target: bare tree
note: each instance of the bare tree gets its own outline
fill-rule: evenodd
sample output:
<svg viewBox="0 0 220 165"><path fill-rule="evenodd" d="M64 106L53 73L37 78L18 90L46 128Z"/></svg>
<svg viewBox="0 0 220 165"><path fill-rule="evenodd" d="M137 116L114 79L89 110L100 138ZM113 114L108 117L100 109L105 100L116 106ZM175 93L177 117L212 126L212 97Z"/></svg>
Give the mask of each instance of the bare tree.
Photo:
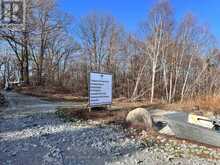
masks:
<svg viewBox="0 0 220 165"><path fill-rule="evenodd" d="M158 64L159 60L159 56L161 55L161 50L163 47L164 41L163 41L166 36L169 35L172 29L172 10L170 5L168 1L161 1L153 7L150 12L148 18L147 22L143 24L144 31L145 29L147 33L147 37L145 43L145 47L146 55L148 55L151 61L152 72L151 93L151 99L150 97L151 102L153 102L155 90L155 81Z"/></svg>
<svg viewBox="0 0 220 165"><path fill-rule="evenodd" d="M98 15L97 13L93 13L91 14L86 16L82 18L78 27L78 35L80 36L83 46L84 52L88 57L89 62L90 64L90 68L91 70L100 71L104 71L103 65L107 63L108 67L110 66L111 62L113 59L113 55L116 54L118 48L116 48L116 43L118 39L118 35L120 35L121 29L121 28L116 22L112 16L104 15Z"/></svg>

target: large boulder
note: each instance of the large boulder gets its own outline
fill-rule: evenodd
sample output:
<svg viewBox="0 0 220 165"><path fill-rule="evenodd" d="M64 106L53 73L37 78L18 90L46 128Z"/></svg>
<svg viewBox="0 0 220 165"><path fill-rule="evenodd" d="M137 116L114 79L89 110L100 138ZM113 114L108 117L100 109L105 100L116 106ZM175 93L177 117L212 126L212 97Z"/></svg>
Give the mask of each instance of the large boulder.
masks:
<svg viewBox="0 0 220 165"><path fill-rule="evenodd" d="M132 127L137 128L141 128L147 130L151 129L153 124L151 116L149 111L143 108L139 108L135 109L129 112L126 118L126 122Z"/></svg>

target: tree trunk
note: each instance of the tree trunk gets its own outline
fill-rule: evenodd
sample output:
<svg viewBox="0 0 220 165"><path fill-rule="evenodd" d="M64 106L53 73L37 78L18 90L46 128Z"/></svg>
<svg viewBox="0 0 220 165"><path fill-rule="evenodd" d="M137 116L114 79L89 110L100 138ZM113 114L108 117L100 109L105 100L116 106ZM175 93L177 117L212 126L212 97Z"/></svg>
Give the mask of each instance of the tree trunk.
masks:
<svg viewBox="0 0 220 165"><path fill-rule="evenodd" d="M25 49L25 82L28 86L30 84L29 77L29 56L28 51L28 47L26 44Z"/></svg>
<svg viewBox="0 0 220 165"><path fill-rule="evenodd" d="M20 77L19 81L23 82L24 80L24 67L23 62L24 61L20 62Z"/></svg>
<svg viewBox="0 0 220 165"><path fill-rule="evenodd" d="M153 103L154 97L155 81L156 71L156 64L153 64L152 77L151 91L151 103Z"/></svg>

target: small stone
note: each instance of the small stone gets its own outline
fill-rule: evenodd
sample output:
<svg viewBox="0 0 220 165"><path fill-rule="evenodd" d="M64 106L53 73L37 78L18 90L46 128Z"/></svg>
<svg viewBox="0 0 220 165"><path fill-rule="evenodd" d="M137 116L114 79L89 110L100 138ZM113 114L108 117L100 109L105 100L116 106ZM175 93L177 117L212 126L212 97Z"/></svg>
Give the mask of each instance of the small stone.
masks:
<svg viewBox="0 0 220 165"><path fill-rule="evenodd" d="M17 155L17 152L13 152L12 151L11 156L13 156L13 157Z"/></svg>
<svg viewBox="0 0 220 165"><path fill-rule="evenodd" d="M35 144L31 145L35 148L38 146Z"/></svg>
<svg viewBox="0 0 220 165"><path fill-rule="evenodd" d="M4 152L8 152L8 149L4 149L3 153Z"/></svg>
<svg viewBox="0 0 220 165"><path fill-rule="evenodd" d="M28 148L22 148L22 152L23 151L27 152L28 150Z"/></svg>
<svg viewBox="0 0 220 165"><path fill-rule="evenodd" d="M166 139L164 138L160 140L162 143L166 142Z"/></svg>
<svg viewBox="0 0 220 165"><path fill-rule="evenodd" d="M137 162L137 164L141 164L145 161L141 160L140 160Z"/></svg>
<svg viewBox="0 0 220 165"><path fill-rule="evenodd" d="M168 157L168 161L172 162L174 159L173 155L172 157Z"/></svg>

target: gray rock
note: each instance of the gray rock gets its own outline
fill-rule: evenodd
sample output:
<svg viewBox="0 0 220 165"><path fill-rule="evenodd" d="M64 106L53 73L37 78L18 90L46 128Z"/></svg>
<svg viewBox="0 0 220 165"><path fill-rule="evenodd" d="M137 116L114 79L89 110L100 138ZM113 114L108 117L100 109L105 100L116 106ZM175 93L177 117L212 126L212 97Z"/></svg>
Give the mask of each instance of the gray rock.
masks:
<svg viewBox="0 0 220 165"><path fill-rule="evenodd" d="M11 153L11 157L12 155L13 157L16 156L17 152L15 151Z"/></svg>
<svg viewBox="0 0 220 165"><path fill-rule="evenodd" d="M148 129L152 128L152 119L149 111L143 108L139 108L135 109L129 112L126 118L126 122L132 126L132 127L136 127L141 128Z"/></svg>

